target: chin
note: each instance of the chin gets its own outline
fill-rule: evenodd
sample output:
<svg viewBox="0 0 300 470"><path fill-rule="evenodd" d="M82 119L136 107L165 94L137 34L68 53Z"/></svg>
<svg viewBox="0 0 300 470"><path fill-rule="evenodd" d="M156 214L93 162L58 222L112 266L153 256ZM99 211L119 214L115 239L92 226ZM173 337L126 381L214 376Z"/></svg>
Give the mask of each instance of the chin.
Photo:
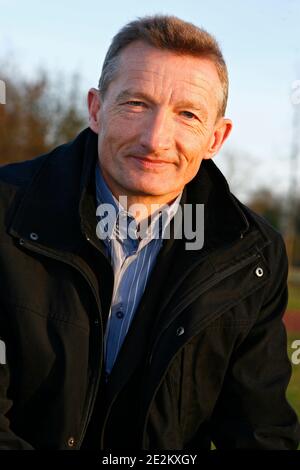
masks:
<svg viewBox="0 0 300 470"><path fill-rule="evenodd" d="M154 196L152 197L158 196L162 196L167 193L163 192L161 188L145 187L132 187L127 189L133 194L135 194L141 196Z"/></svg>
<svg viewBox="0 0 300 470"><path fill-rule="evenodd" d="M143 180L143 178L139 178L138 175L132 183L128 185L128 189L141 193L155 196L162 196L169 193L175 189L170 188L163 183L166 183L166 178L160 178L160 181L154 178L147 178L147 181Z"/></svg>

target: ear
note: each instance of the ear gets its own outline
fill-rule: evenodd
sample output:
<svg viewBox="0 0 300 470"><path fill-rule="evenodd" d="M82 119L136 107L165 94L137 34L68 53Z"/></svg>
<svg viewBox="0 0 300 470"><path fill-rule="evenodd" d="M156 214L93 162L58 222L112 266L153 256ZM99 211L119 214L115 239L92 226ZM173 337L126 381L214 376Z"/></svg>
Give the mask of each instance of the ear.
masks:
<svg viewBox="0 0 300 470"><path fill-rule="evenodd" d="M89 122L89 126L94 132L98 134L100 129L100 113L101 101L100 97L99 90L95 89L96 88L91 88L88 93L87 102L88 100Z"/></svg>
<svg viewBox="0 0 300 470"><path fill-rule="evenodd" d="M213 134L210 141L209 146L205 155L203 158L206 159L210 159L218 152L229 135L232 129L232 121L229 119L221 117L215 125Z"/></svg>

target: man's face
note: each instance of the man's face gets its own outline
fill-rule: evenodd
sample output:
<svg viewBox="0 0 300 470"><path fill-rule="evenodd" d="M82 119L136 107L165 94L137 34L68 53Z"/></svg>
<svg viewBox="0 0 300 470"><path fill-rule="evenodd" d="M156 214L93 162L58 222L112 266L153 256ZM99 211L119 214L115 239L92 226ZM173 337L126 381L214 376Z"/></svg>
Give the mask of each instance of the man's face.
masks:
<svg viewBox="0 0 300 470"><path fill-rule="evenodd" d="M99 160L104 177L115 197L122 195L137 197L140 201L169 202L179 194L183 188L196 174L203 159L211 158L220 147L231 129L231 122L223 118L217 119L222 93L222 88L214 63L208 59L176 54L170 51L160 50L139 41L128 46L121 54L117 74L110 84L104 98L99 96L95 89L89 92L90 126L99 135L98 144Z"/></svg>

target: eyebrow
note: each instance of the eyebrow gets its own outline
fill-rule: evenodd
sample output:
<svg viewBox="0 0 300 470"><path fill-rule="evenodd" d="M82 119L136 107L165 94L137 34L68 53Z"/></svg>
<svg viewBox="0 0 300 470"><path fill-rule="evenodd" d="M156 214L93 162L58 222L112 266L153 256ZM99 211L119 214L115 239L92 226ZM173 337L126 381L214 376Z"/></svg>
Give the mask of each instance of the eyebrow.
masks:
<svg viewBox="0 0 300 470"><path fill-rule="evenodd" d="M151 96L146 93L136 91L128 89L121 91L118 95L117 94L116 101L121 101L126 100L133 97L148 101L154 104L156 104L156 103ZM188 108L192 110L199 111L203 116L207 118L208 114L208 110L203 106L199 106L192 102L188 100L183 100L176 103L176 107L181 108Z"/></svg>
<svg viewBox="0 0 300 470"><path fill-rule="evenodd" d="M116 101L121 101L134 97L146 100L152 103L155 103L153 99L147 94L142 92L138 92L128 89L126 90L124 90L119 93L116 98Z"/></svg>

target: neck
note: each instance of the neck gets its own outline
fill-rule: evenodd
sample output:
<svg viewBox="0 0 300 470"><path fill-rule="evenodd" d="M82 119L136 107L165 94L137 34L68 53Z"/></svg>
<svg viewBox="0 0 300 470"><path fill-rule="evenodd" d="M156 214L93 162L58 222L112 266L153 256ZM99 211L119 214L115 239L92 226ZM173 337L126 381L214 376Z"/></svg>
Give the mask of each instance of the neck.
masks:
<svg viewBox="0 0 300 470"><path fill-rule="evenodd" d="M108 188L121 205L123 209L131 213L131 214L136 220L138 222L149 217L163 206L167 204L171 205L182 191L180 189L171 193L163 195L150 195L133 193L125 189L118 186L111 178L107 178L107 176L99 164L102 176Z"/></svg>
<svg viewBox="0 0 300 470"><path fill-rule="evenodd" d="M139 222L144 219L151 216L155 212L156 212L163 206L167 204L171 205L180 193L181 192L177 192L177 193L168 197L155 197L151 196L147 197L143 196L113 194L122 206L126 210Z"/></svg>

